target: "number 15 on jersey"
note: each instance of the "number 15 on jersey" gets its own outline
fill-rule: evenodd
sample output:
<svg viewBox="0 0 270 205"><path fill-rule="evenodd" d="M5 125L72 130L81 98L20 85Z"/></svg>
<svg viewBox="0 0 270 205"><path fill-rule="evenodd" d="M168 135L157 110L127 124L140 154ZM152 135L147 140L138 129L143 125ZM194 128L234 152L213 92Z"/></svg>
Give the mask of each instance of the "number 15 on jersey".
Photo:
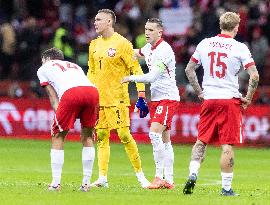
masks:
<svg viewBox="0 0 270 205"><path fill-rule="evenodd" d="M224 63L224 58L227 58L227 54L226 53L216 52L212 52L208 53L208 55L210 58L210 74L213 78L217 77L220 78L224 78L226 74L227 66L225 62ZM214 67L216 68L218 67L222 69L214 72Z"/></svg>

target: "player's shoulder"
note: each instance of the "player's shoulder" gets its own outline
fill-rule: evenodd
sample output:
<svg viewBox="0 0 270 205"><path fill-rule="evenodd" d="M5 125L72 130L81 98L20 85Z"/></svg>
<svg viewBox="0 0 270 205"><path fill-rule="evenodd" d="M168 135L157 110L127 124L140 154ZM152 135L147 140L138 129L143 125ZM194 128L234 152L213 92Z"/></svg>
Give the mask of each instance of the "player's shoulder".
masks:
<svg viewBox="0 0 270 205"><path fill-rule="evenodd" d="M248 46L244 43L237 40L233 38L231 38L230 41L231 45L232 43L233 49L234 52L243 53L249 52L249 50Z"/></svg>
<svg viewBox="0 0 270 205"><path fill-rule="evenodd" d="M146 43L144 46L139 49L140 51L144 56L149 54L150 52L151 54L151 49L152 45L150 43Z"/></svg>
<svg viewBox="0 0 270 205"><path fill-rule="evenodd" d="M48 61L42 65L42 68L46 68L54 66L52 65L58 62L58 60L52 60Z"/></svg>
<svg viewBox="0 0 270 205"><path fill-rule="evenodd" d="M146 43L141 49L145 51L151 51L152 45L150 43Z"/></svg>
<svg viewBox="0 0 270 205"><path fill-rule="evenodd" d="M44 65L42 65L38 68L37 73L38 75L43 72L44 69Z"/></svg>
<svg viewBox="0 0 270 205"><path fill-rule="evenodd" d="M127 41L129 40L120 34L116 32L113 34L115 38L126 42L130 42L131 41Z"/></svg>
<svg viewBox="0 0 270 205"><path fill-rule="evenodd" d="M196 49L198 51L204 48L208 45L211 38L205 38L203 39L197 44Z"/></svg>
<svg viewBox="0 0 270 205"><path fill-rule="evenodd" d="M43 73L47 71L48 70L50 70L47 68L51 68L53 65L52 61L47 61L47 62L41 65L37 72L38 73Z"/></svg>
<svg viewBox="0 0 270 205"><path fill-rule="evenodd" d="M208 37L206 38L205 38L200 41L198 45L205 45L209 43L209 42L215 38L216 37Z"/></svg>
<svg viewBox="0 0 270 205"><path fill-rule="evenodd" d="M161 44L161 48L164 49L168 50L172 50L172 49L171 45L167 42L166 41L162 41Z"/></svg>
<svg viewBox="0 0 270 205"><path fill-rule="evenodd" d="M157 48L157 52L163 54L163 55L166 54L171 54L169 53L173 52L173 50L171 46L168 42L164 41L163 40Z"/></svg>
<svg viewBox="0 0 270 205"><path fill-rule="evenodd" d="M160 45L155 45L155 47L160 48L160 47L164 48L168 48L166 47L171 46L164 40L163 40L159 43L160 42L156 43Z"/></svg>
<svg viewBox="0 0 270 205"><path fill-rule="evenodd" d="M126 38L120 34L116 32L114 34L114 39L119 42L117 43L122 46L132 46L132 43Z"/></svg>
<svg viewBox="0 0 270 205"><path fill-rule="evenodd" d="M245 43L238 41L234 39L234 43L238 46L236 47L239 47L243 49L248 49L248 47Z"/></svg>
<svg viewBox="0 0 270 205"><path fill-rule="evenodd" d="M90 40L89 45L92 46L90 45L95 45L103 39L101 38L103 37L99 36L97 38Z"/></svg>

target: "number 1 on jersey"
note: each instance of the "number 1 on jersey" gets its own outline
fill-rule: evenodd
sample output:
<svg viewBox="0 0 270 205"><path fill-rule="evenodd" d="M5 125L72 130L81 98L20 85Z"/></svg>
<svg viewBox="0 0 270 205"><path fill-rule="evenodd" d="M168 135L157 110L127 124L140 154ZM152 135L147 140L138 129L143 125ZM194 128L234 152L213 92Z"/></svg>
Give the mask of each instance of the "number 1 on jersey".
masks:
<svg viewBox="0 0 270 205"><path fill-rule="evenodd" d="M222 71L220 72L221 71L216 71L215 74L218 78L223 78L225 75L227 67L226 63L222 61L221 57L226 57L227 59L227 55L226 53L222 53L218 52L217 55L217 59L216 57L217 61L215 62L215 60L216 52L212 52L208 53L208 56L210 56L210 74L213 78L214 77L214 63L217 63L215 65L217 67L222 67Z"/></svg>

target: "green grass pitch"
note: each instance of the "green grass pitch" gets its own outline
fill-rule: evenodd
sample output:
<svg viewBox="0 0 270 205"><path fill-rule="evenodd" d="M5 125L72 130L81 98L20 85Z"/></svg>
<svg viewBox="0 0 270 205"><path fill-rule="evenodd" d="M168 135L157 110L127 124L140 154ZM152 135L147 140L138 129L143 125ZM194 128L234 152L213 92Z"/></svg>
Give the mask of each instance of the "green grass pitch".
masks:
<svg viewBox="0 0 270 205"><path fill-rule="evenodd" d="M111 156L109 168L109 189L91 189L90 192L84 193L77 191L80 185L82 176L81 157L81 144L76 142L67 142L65 146L65 161L62 176L62 188L61 192L49 192L45 189L51 180L50 158L49 154L50 150L50 141L15 140L5 139L0 139L0 205L46 205L50 204L61 205L77 205L84 204L91 205L95 204L104 205L126 205L163 204L170 205L174 204L191 205L270 205L270 150L266 148L257 149L255 148L235 148L235 165L233 185L234 191L241 195L237 197L223 197L219 195L221 188L221 180L219 166L220 149L215 147L209 147L207 151L207 158L201 167L198 181L193 195L182 195L182 188L188 174L188 169L191 149L192 145L174 145L175 159L175 178L176 188L173 190L144 190L139 186L132 168L125 153L123 145L119 144L111 144ZM151 145L143 145L139 144L139 149L142 160L144 172L148 179L152 181L154 174L154 164L152 156L152 149ZM98 178L97 159L94 166L92 181Z"/></svg>

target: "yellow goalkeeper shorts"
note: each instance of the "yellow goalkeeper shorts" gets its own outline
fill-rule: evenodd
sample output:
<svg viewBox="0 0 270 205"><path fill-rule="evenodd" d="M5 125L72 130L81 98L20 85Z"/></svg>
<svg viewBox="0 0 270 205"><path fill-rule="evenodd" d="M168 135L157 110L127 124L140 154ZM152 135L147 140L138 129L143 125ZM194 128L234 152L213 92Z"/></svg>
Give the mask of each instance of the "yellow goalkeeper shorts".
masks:
<svg viewBox="0 0 270 205"><path fill-rule="evenodd" d="M130 126L129 109L129 107L123 104L119 104L118 106L113 106L109 107L101 106L99 112L99 117L98 122L96 126L96 129L102 128L117 129L123 127Z"/></svg>

